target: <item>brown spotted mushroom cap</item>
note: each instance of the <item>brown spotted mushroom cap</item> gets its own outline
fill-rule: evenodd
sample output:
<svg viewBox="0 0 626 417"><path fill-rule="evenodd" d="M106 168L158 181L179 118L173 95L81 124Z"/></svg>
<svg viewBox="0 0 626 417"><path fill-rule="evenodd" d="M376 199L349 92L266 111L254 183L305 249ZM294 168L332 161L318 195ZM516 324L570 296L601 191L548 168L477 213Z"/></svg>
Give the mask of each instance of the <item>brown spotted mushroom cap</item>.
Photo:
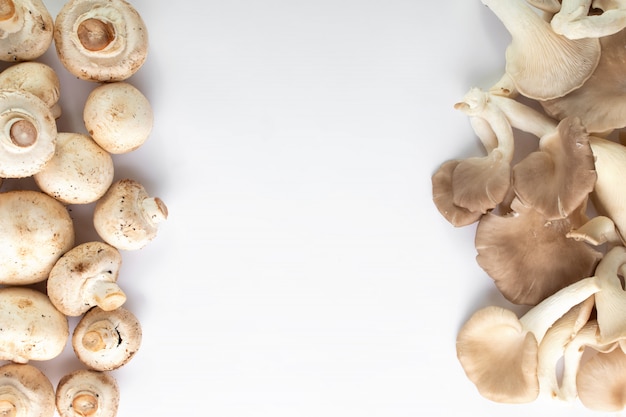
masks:
<svg viewBox="0 0 626 417"><path fill-rule="evenodd" d="M49 12L41 0L2 0L0 4L0 60L8 62L25 61L37 59L47 51L53 41L53 20Z"/></svg>
<svg viewBox="0 0 626 417"><path fill-rule="evenodd" d="M51 382L40 370L33 366L28 364L19 364L10 363L0 366L0 415L10 417L53 417L55 409L55 397L54 388Z"/></svg>
<svg viewBox="0 0 626 417"><path fill-rule="evenodd" d="M117 414L120 394L118 385L113 376L107 373L84 369L79 369L68 374L62 377L57 386L56 393L56 409L61 417L115 417Z"/></svg>

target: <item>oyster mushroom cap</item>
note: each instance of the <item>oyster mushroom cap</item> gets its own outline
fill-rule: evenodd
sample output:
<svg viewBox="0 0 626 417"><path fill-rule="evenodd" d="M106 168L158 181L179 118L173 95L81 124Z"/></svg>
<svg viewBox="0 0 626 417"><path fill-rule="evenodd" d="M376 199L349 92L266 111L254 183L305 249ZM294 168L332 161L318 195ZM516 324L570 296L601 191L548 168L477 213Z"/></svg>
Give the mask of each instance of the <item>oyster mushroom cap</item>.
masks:
<svg viewBox="0 0 626 417"><path fill-rule="evenodd" d="M41 0L3 0L3 11L0 15L0 60L8 62L27 61L37 59L47 51L53 41L53 20L49 12Z"/></svg>
<svg viewBox="0 0 626 417"><path fill-rule="evenodd" d="M83 112L84 125L91 136L103 149L113 154L127 153L138 148L146 141L150 134L153 126L153 111L147 98L134 86L126 82L116 82L102 85L92 90L86 100Z"/></svg>
<svg viewBox="0 0 626 417"><path fill-rule="evenodd" d="M456 227L466 226L479 220L483 213L480 211L472 211L464 207L456 205L453 200L452 174L454 170L459 164L460 160L451 160L443 163L433 175L431 179L432 187L433 202L440 213L449 223Z"/></svg>
<svg viewBox="0 0 626 417"><path fill-rule="evenodd" d="M105 311L98 307L94 307L83 316L77 325L72 336L72 345L78 359L87 366L92 369L100 371L109 371L119 368L129 362L136 353L141 345L142 333L141 326L137 318L128 310L122 307L109 311Z"/></svg>
<svg viewBox="0 0 626 417"><path fill-rule="evenodd" d="M107 192L95 205L93 220L96 231L104 241L121 250L135 250L143 247L156 237L159 224L167 218L168 210L162 200L157 197L150 197L144 187L139 182L129 179L123 179L112 184Z"/></svg>
<svg viewBox="0 0 626 417"><path fill-rule="evenodd" d="M8 363L0 366L0 412L3 416L12 417L52 417L55 409L55 397L54 388L47 376L34 366L27 364Z"/></svg>
<svg viewBox="0 0 626 417"><path fill-rule="evenodd" d="M62 8L55 19L54 32L55 47L60 60L67 70L80 79L101 82L122 81L134 74L146 60L148 48L148 34L146 26L138 12L125 0L69 0Z"/></svg>
<svg viewBox="0 0 626 417"><path fill-rule="evenodd" d="M94 202L100 198L107 191L114 179L114 165L111 155L103 149L88 136L83 134L62 132L57 135L55 151L53 156L43 168L33 176L36 183L42 191L65 204L84 204Z"/></svg>
<svg viewBox="0 0 626 417"><path fill-rule="evenodd" d="M55 120L49 107L39 98L33 94L23 90L16 90L2 89L0 93L0 178L19 178L31 176L41 170L54 154L57 132Z"/></svg>
<svg viewBox="0 0 626 417"><path fill-rule="evenodd" d="M56 409L61 417L115 417L119 406L119 388L117 383L113 376L108 373L84 369L79 369L68 374L62 377L57 386L56 393Z"/></svg>
<svg viewBox="0 0 626 417"><path fill-rule="evenodd" d="M68 316L79 316L95 306L99 306L107 311L120 307L126 300L125 294L116 283L123 258L117 249L103 242L94 241L81 244L68 251L56 262L49 275L47 282L47 292L51 302L55 305L57 309Z"/></svg>
<svg viewBox="0 0 626 417"><path fill-rule="evenodd" d="M607 353L599 352L580 367L576 380L576 385L579 399L586 408L597 411L621 411L626 405L626 354L620 349L615 349Z"/></svg>
<svg viewBox="0 0 626 417"><path fill-rule="evenodd" d="M9 66L0 73L0 88L20 90L24 90L33 94L42 100L50 108L55 119L61 116L61 109L58 103L60 96L60 81L54 69L44 63L32 61L22 62Z"/></svg>
<svg viewBox="0 0 626 417"><path fill-rule="evenodd" d="M0 284L23 285L44 281L58 259L74 245L74 228L72 220L66 207L55 199L39 191L23 190L17 190L0 193Z"/></svg>
<svg viewBox="0 0 626 417"><path fill-rule="evenodd" d="M69 327L67 318L55 308L46 295L36 290L25 287L6 287L0 289L0 321L2 325L2 331L0 335L0 360L10 360L17 363L25 363L31 360L48 360L57 357L64 349L69 337Z"/></svg>

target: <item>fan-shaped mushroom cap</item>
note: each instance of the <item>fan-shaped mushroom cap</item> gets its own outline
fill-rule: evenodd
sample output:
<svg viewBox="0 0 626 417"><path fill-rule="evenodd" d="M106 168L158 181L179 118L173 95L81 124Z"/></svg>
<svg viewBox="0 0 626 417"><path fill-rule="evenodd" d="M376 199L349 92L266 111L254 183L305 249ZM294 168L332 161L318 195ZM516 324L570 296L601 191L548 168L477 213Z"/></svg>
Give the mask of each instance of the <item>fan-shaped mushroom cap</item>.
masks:
<svg viewBox="0 0 626 417"><path fill-rule="evenodd" d="M53 35L53 20L49 12L41 0L3 0L0 15L0 60L9 62L33 60L43 55L52 43Z"/></svg>
<svg viewBox="0 0 626 417"><path fill-rule="evenodd" d="M55 153L48 163L38 172L33 176L36 183L42 191L65 204L84 204L94 202L104 195L114 180L114 165L111 155L103 149L88 136L78 133L70 133L62 132L57 135Z"/></svg>
<svg viewBox="0 0 626 417"><path fill-rule="evenodd" d="M104 149L113 154L127 153L140 147L147 139L153 127L153 114L151 106L148 100L137 88L126 82L114 82L116 83L103 84L91 91L84 106L83 117L85 127L94 140Z"/></svg>
<svg viewBox="0 0 626 417"><path fill-rule="evenodd" d="M96 204L94 212L94 225L97 232L104 241L121 250L135 250L143 247L156 237L159 223L165 220L168 214L167 207L158 197L150 197L144 187L136 181L129 179L124 179L114 183L107 192Z"/></svg>
<svg viewBox="0 0 626 417"><path fill-rule="evenodd" d="M52 157L54 153L57 133L56 123L49 107L43 101L33 94L22 90L6 90L0 90L0 178L18 178L31 176L40 170Z"/></svg>
<svg viewBox="0 0 626 417"><path fill-rule="evenodd" d="M559 120L569 116L577 116L590 134L602 135L614 129L626 127L626 107L623 103L626 99L626 84L624 80L623 64L626 59L626 50L623 46L626 42L626 31L622 30L614 35L601 38L602 52L598 65L588 80L579 88L564 96L539 102L546 113Z"/></svg>
<svg viewBox="0 0 626 417"><path fill-rule="evenodd" d="M531 208L524 206L518 199L514 199L511 205L513 212L503 216L490 213L484 215L478 223L475 239L475 245L478 252L477 262L493 280L505 298L514 303L534 305L559 289L583 278L591 276L602 254L584 243L566 237L567 232L585 223L584 205L565 219L549 221L542 215Z"/></svg>
<svg viewBox="0 0 626 417"><path fill-rule="evenodd" d="M56 407L61 417L116 417L119 404L119 388L117 382L110 374L91 370L81 369L70 373L61 378L57 386L56 395Z"/></svg>
<svg viewBox="0 0 626 417"><path fill-rule="evenodd" d="M0 284L24 285L44 281L58 259L74 245L74 229L72 220L66 207L56 200L42 192L26 190L16 190L0 193Z"/></svg>
<svg viewBox="0 0 626 417"><path fill-rule="evenodd" d="M532 207L548 220L565 218L584 203L593 189L596 181L596 173L594 167L594 157L589 142L588 136L578 118L567 118L560 122L555 132L542 137L540 141L540 150L531 153L513 167L513 186L518 197L523 204Z"/></svg>
<svg viewBox="0 0 626 417"><path fill-rule="evenodd" d="M512 36L512 40L506 51L506 72L514 82L519 92L527 97L539 100L546 100L562 96L580 87L591 75L598 63L601 53L599 40L595 38L571 40L554 32L548 23L540 16L523 0L482 0L499 18Z"/></svg>
<svg viewBox="0 0 626 417"><path fill-rule="evenodd" d="M454 170L459 164L460 160L451 160L442 164L431 178L432 186L433 201L443 217L455 227L465 226L473 223L479 220L483 213L479 211L472 211L454 204L454 196L452 184L452 174Z"/></svg>
<svg viewBox="0 0 626 417"><path fill-rule="evenodd" d="M142 334L141 325L135 316L128 310L122 307L109 311L105 311L98 307L94 307L83 316L75 328L72 338L72 346L79 360L92 369L103 371L107 371L119 368L129 362L138 350L141 344Z"/></svg>
<svg viewBox="0 0 626 417"><path fill-rule="evenodd" d="M69 0L57 15L54 28L54 39L57 53L62 63L69 72L83 80L107 82L125 80L135 73L146 61L148 45L148 34L146 26L138 12L125 0Z"/></svg>
<svg viewBox="0 0 626 417"><path fill-rule="evenodd" d="M23 62L12 65L0 72L0 88L9 89L24 90L33 94L42 100L51 110L54 117L57 118L61 116L61 109L58 103L60 95L60 81L54 69L43 63L32 61L27 62Z"/></svg>
<svg viewBox="0 0 626 417"><path fill-rule="evenodd" d="M0 411L1 415L9 417L53 417L55 408L55 397L54 388L51 382L40 370L33 366L28 364L21 364L9 363L0 366Z"/></svg>
<svg viewBox="0 0 626 417"><path fill-rule="evenodd" d="M620 349L616 349L608 353L598 353L581 366L578 373L577 380L578 397L584 406L592 410L610 412L623 410L626 405L626 354Z"/></svg>
<svg viewBox="0 0 626 417"><path fill-rule="evenodd" d="M20 363L25 363L31 360L48 360L57 357L65 348L69 335L69 330L67 318L55 308L46 295L35 290L25 287L6 287L0 289L0 323L2 323L2 332L0 332L0 360L9 360Z"/></svg>
<svg viewBox="0 0 626 417"><path fill-rule="evenodd" d="M66 252L55 264L50 272L47 284L47 292L51 301L60 311L69 316L79 316L94 306L99 306L107 311L120 307L126 300L126 296L116 283L122 261L121 255L117 249L103 242L94 241L81 244Z"/></svg>

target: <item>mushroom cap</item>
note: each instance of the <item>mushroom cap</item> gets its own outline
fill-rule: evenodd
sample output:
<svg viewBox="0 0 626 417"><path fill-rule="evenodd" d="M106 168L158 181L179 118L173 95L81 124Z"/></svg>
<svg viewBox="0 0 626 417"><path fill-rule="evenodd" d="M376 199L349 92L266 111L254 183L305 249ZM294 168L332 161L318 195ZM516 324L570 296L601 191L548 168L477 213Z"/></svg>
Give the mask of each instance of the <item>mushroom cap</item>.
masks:
<svg viewBox="0 0 626 417"><path fill-rule="evenodd" d="M47 104L35 95L24 90L16 90L2 89L0 93L0 178L20 178L30 176L41 170L54 154L57 132L57 128L53 114Z"/></svg>
<svg viewBox="0 0 626 417"><path fill-rule="evenodd" d="M57 386L56 395L56 409L61 417L115 417L119 406L119 388L117 383L113 376L107 373L84 369L79 369L68 374L62 377Z"/></svg>
<svg viewBox="0 0 626 417"><path fill-rule="evenodd" d="M54 32L55 47L60 60L70 73L83 80L106 82L125 80L135 73L146 60L148 48L148 34L146 26L138 12L125 0L69 0L62 8L55 19Z"/></svg>
<svg viewBox="0 0 626 417"><path fill-rule="evenodd" d="M483 216L479 222L476 230L475 243L478 254L476 259L480 267L494 280L497 287L506 299L516 304L534 305L560 289L583 278L591 276L602 254L584 243L566 237L568 232L584 223L584 205L567 218L550 221L533 209L525 206L516 197L511 204L512 212L503 216L490 213Z"/></svg>
<svg viewBox="0 0 626 417"><path fill-rule="evenodd" d="M457 336L456 349L458 358L467 376L475 385L482 396L496 402L509 403L525 403L534 401L539 393L539 384L537 375L538 343L533 334L525 330L516 315L510 310L495 306L489 306L476 311L463 326Z"/></svg>
<svg viewBox="0 0 626 417"><path fill-rule="evenodd" d="M96 231L104 241L121 250L136 250L143 247L156 237L159 223L167 218L168 212L164 203L158 198L150 197L144 187L139 182L129 179L122 179L112 184L108 191L96 204L93 218Z"/></svg>
<svg viewBox="0 0 626 417"><path fill-rule="evenodd" d="M94 241L81 244L68 251L56 262L49 275L47 283L47 292L50 300L60 312L69 316L78 316L84 313L94 306L98 305L109 310L118 307L125 302L126 297L116 283L122 261L121 255L117 249L103 242Z"/></svg>
<svg viewBox="0 0 626 417"><path fill-rule="evenodd" d="M513 167L513 185L517 196L524 205L531 206L548 220L565 218L584 203L593 189L597 178L594 166L594 158L587 133L577 117L567 117L560 122L555 132L542 137L540 141L540 150L531 153Z"/></svg>
<svg viewBox="0 0 626 417"><path fill-rule="evenodd" d="M52 67L40 62L31 61L27 62L22 62L9 66L0 73L0 88L22 90L30 92L45 102L48 107L53 108L58 102L60 95L60 81L54 69Z"/></svg>
<svg viewBox="0 0 626 417"><path fill-rule="evenodd" d="M464 207L457 206L454 202L452 183L452 173L461 160L451 160L443 163L431 178L432 186L433 201L438 210L446 220L456 227L462 227L473 223L479 220L483 213L479 211L471 211Z"/></svg>
<svg viewBox="0 0 626 417"><path fill-rule="evenodd" d="M615 349L610 352L606 353L599 352L580 367L577 377L577 387L579 399L584 406L592 410L610 412L623 410L626 405L626 354L620 349Z"/></svg>
<svg viewBox="0 0 626 417"><path fill-rule="evenodd" d="M0 403L3 410L11 410L6 415L16 417L53 417L55 408L55 397L54 388L52 384L45 374L35 367L28 364L22 364L8 363L0 366Z"/></svg>
<svg viewBox="0 0 626 417"><path fill-rule="evenodd" d="M624 80L623 64L626 59L626 51L624 47L626 43L626 31L622 30L616 34L601 38L602 53L597 67L587 81L579 88L561 97L540 101L541 105L547 114L559 120L569 116L579 116L588 133L599 134L619 128L626 127L626 106L624 102L626 98L626 84Z"/></svg>
<svg viewBox="0 0 626 417"><path fill-rule="evenodd" d="M58 259L74 245L74 229L72 220L66 207L55 199L39 191L23 190L16 190L0 193L0 284L23 285L44 281Z"/></svg>
<svg viewBox="0 0 626 417"><path fill-rule="evenodd" d="M62 352L66 345L69 337L69 327L67 318L55 308L46 295L36 290L25 287L5 287L0 289L0 323L2 323L2 332L0 332L0 360L9 360L20 363L25 363L31 360L47 360L55 358Z"/></svg>
<svg viewBox="0 0 626 417"><path fill-rule="evenodd" d="M4 26L4 22L0 22L0 60L8 62L24 61L28 61L36 59L43 55L51 45L53 38L53 19L49 12L41 0L12 0L14 15L10 18L5 19L9 26L17 30L7 30L8 28Z"/></svg>
<svg viewBox="0 0 626 417"><path fill-rule="evenodd" d="M58 133L54 155L42 169L33 176L36 183L42 191L65 204L84 204L94 202L100 198L107 191L114 179L114 165L111 155L103 149L88 136L80 133L63 133Z"/></svg>
<svg viewBox="0 0 626 417"><path fill-rule="evenodd" d="M104 149L113 154L120 154L129 152L138 148L146 141L150 134L153 126L153 112L149 101L137 88L126 82L116 82L107 84L103 84L91 91L86 101L83 112L83 118L86 129L95 141Z"/></svg>
<svg viewBox="0 0 626 417"><path fill-rule="evenodd" d="M142 331L139 321L130 311L122 307L109 311L105 311L98 307L94 307L83 316L77 325L72 336L72 345L78 359L89 368L101 371L109 371L119 368L129 362L136 353L141 345Z"/></svg>

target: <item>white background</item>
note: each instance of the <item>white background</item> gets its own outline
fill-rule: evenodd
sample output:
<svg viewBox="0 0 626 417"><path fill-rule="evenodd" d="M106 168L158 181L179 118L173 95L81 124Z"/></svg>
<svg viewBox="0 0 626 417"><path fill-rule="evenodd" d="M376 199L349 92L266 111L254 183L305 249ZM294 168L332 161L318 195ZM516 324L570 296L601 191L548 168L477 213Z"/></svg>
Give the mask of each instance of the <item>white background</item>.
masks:
<svg viewBox="0 0 626 417"><path fill-rule="evenodd" d="M578 405L566 406L543 402L517 406L495 404L481 397L465 376L454 354L456 333L475 309L490 304L506 305L489 278L475 263L474 227L454 228L439 215L431 200L430 177L442 161L482 153L465 115L452 108L472 85L487 88L501 76L509 36L495 16L478 0L458 0L436 3L420 0L279 0L133 1L151 33L149 57L142 69L129 80L150 99L156 116L152 135L141 149L116 157L116 178L131 177L143 183L150 194L163 198L171 213L154 242L138 252L125 252L119 283L129 297L126 306L142 321L144 334L142 347L129 364L113 373L122 389L119 416L312 417L330 416L395 417L470 415L493 416L585 416L594 414ZM53 47L41 60L59 69L63 113L58 130L83 131L81 116L85 97L95 84L77 81L59 66ZM69 346L60 358L38 364L55 385L63 374L80 367ZM74 208L78 242L91 239L90 207ZM55 16L63 1L44 1Z"/></svg>

